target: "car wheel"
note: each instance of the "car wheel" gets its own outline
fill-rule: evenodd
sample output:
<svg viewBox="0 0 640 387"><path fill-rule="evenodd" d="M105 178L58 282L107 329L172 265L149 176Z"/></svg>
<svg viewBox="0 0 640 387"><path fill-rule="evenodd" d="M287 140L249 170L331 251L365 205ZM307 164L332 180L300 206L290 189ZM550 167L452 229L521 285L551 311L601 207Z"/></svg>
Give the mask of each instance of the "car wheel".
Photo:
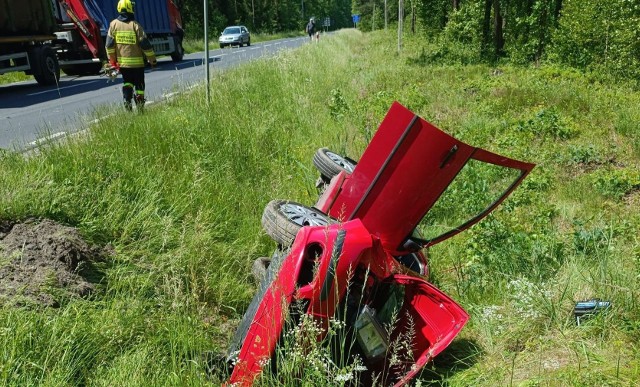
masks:
<svg viewBox="0 0 640 387"><path fill-rule="evenodd" d="M266 293L278 272L286 255L276 251L271 259L264 257L258 258L254 263L255 267L257 262L263 260L268 260L268 264L260 263L264 268L264 272L261 271L262 279L257 291L247 309L231 341L230 346L227 352L227 363L234 363L234 358L240 350L259 307Z"/></svg>
<svg viewBox="0 0 640 387"><path fill-rule="evenodd" d="M219 45L222 50L224 47L224 46L225 45L221 44Z"/></svg>
<svg viewBox="0 0 640 387"><path fill-rule="evenodd" d="M267 271L269 266L271 262L271 258L265 257L260 257L255 259L252 265L251 272L257 285L258 285L263 281L266 276Z"/></svg>
<svg viewBox="0 0 640 387"><path fill-rule="evenodd" d="M313 162L315 166L320 172L323 178L329 180L343 171L349 174L353 172L357 164L354 160L339 155L325 148L319 148L313 157Z"/></svg>
<svg viewBox="0 0 640 387"><path fill-rule="evenodd" d="M251 43L249 38L247 41L247 46L251 46Z"/></svg>
<svg viewBox="0 0 640 387"><path fill-rule="evenodd" d="M286 247L290 246L293 242L299 230L305 226L324 226L331 223L330 218L325 214L317 210L292 201L274 200L267 204L262 217L262 225L266 233L279 244Z"/></svg>

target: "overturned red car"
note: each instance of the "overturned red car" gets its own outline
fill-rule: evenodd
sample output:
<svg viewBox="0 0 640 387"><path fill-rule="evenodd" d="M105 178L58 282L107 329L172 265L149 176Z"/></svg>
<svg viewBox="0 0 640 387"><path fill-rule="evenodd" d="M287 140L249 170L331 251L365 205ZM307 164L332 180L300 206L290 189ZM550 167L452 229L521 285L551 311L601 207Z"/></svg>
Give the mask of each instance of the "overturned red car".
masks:
<svg viewBox="0 0 640 387"><path fill-rule="evenodd" d="M248 309L232 341L227 361L233 366L228 384L250 386L264 368L277 372L271 364L287 321L299 319L301 313L314 320L321 328L316 340L322 340L332 319L338 317L343 320L349 334L345 358L358 357L366 368L360 376L362 384L372 381L399 386L404 385L419 373L425 364L447 347L461 330L469 317L462 307L428 281L428 263L423 249L458 234L479 221L496 208L525 178L535 165L504 157L466 144L439 130L398 103L394 103L358 162L322 148L314 157L314 163L321 172L320 184L323 188L320 199L311 207L290 201L275 200L267 205L261 221L265 230L280 246L271 259L258 262L268 264L260 289ZM400 337L409 342L402 356L390 356L394 344Z"/></svg>

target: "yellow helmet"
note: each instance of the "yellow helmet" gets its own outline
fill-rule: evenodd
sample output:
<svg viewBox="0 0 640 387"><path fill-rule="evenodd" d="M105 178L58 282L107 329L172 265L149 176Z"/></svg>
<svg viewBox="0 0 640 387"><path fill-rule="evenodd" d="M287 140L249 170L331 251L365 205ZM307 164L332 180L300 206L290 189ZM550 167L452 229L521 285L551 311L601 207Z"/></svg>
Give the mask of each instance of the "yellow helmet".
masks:
<svg viewBox="0 0 640 387"><path fill-rule="evenodd" d="M120 13L124 13L124 12L133 14L134 12L133 8L135 3L133 1L129 0L119 0L118 4L117 5L117 11Z"/></svg>

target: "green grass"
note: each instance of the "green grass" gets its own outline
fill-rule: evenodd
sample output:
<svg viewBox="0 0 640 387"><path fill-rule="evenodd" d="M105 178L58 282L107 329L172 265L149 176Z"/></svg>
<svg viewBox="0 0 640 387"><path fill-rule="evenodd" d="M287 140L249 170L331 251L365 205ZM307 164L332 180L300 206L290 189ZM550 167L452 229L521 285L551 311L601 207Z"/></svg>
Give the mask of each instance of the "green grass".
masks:
<svg viewBox="0 0 640 387"><path fill-rule="evenodd" d="M311 156L322 145L357 159L394 99L436 125L464 141L507 156L537 163L536 169L495 214L466 232L430 249L432 281L470 312L471 320L458 339L422 375L422 385L635 385L640 378L640 308L637 299L640 270L640 196L637 175L640 165L638 114L640 94L624 85L604 85L563 69L428 63L421 57L424 41L406 36L404 52L397 54L394 34L344 31L289 52L215 75L211 89L211 105L206 104L203 86L141 114L105 118L84 135L43 149L39 155L27 158L6 151L0 160L0 218L48 217L78 227L90 242L113 245L116 254L104 265L105 279L91 300L71 300L58 309L0 308L0 383L12 385L206 385L220 381L206 377L206 353L224 351L237 322L255 290L249 274L252 259L270 254L275 245L260 229L260 215L267 202L278 197L312 204L316 197ZM571 319L573 303L593 296L612 301L612 309L578 328Z"/></svg>
<svg viewBox="0 0 640 387"><path fill-rule="evenodd" d="M33 77L29 75L27 75L23 72L11 72L0 75L0 85L23 81L33 79Z"/></svg>

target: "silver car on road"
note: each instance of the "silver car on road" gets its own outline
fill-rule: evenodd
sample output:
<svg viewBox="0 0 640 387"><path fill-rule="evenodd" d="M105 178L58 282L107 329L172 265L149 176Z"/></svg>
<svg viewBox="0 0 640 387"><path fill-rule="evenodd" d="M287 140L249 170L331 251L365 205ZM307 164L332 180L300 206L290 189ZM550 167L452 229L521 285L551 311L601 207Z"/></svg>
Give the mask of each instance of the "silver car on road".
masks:
<svg viewBox="0 0 640 387"><path fill-rule="evenodd" d="M224 48L226 46L237 45L242 48L243 43L250 47L250 34L248 29L244 26L230 26L226 27L219 38L219 42L220 48Z"/></svg>

